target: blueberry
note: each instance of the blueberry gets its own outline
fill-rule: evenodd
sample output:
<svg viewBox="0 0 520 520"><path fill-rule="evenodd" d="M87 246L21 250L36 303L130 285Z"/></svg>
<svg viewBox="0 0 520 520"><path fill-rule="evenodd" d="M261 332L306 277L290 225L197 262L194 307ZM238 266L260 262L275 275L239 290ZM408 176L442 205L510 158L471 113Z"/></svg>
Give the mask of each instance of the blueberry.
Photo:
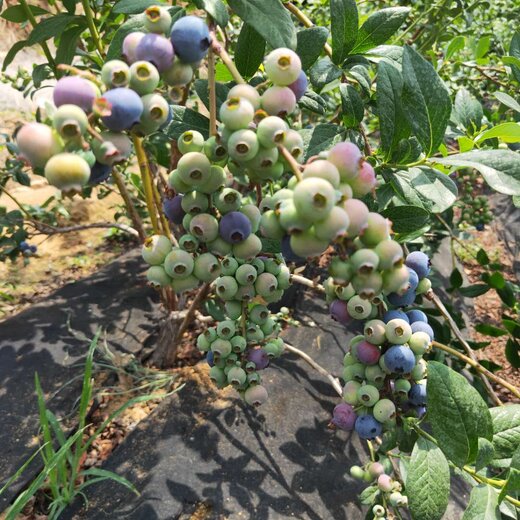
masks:
<svg viewBox="0 0 520 520"><path fill-rule="evenodd" d="M350 404L346 403L341 403L336 405L333 411L333 417L331 421L335 426L341 429L348 431L352 431L356 422L357 416L353 408Z"/></svg>
<svg viewBox="0 0 520 520"><path fill-rule="evenodd" d="M480 223L477 223L475 227L477 231L483 231L485 228L485 224L482 222L478 222Z"/></svg>
<svg viewBox="0 0 520 520"><path fill-rule="evenodd" d="M332 162L338 168L342 181L350 181L354 179L359 175L360 167L362 160L362 155L360 150L355 144L348 142L343 142L335 145L328 153L328 160Z"/></svg>
<svg viewBox="0 0 520 520"><path fill-rule="evenodd" d="M83 158L76 154L70 153L60 153L50 158L46 163L44 173L49 183L54 186L63 191L81 191L82 186L86 185L90 177L90 166Z"/></svg>
<svg viewBox="0 0 520 520"><path fill-rule="evenodd" d="M135 50L135 55L137 60L146 61L153 63L159 72L165 71L173 65L174 54L172 44L166 37L154 33L150 33L144 35L139 42Z"/></svg>
<svg viewBox="0 0 520 520"><path fill-rule="evenodd" d="M146 17L145 22L145 27L149 32L158 33L167 33L170 28L172 20L170 14L166 8L155 5L147 8L144 13Z"/></svg>
<svg viewBox="0 0 520 520"><path fill-rule="evenodd" d="M53 96L54 104L58 107L65 104L70 104L77 105L85 111L91 111L94 100L98 94L97 88L94 84L87 80L78 76L70 76L59 79L53 90Z"/></svg>
<svg viewBox="0 0 520 520"><path fill-rule="evenodd" d="M73 139L78 139L85 133L88 125L88 119L86 113L78 106L70 104L66 104L59 107L54 114L53 119L53 126L64 140Z"/></svg>
<svg viewBox="0 0 520 520"><path fill-rule="evenodd" d="M376 178L375 170L369 162L363 161L359 174L354 180L350 181L350 185L353 191L354 196L359 198L371 192L375 187L377 183Z"/></svg>
<svg viewBox="0 0 520 520"><path fill-rule="evenodd" d="M244 397L247 403L254 406L258 406L266 402L268 397L267 390L261 385L257 384L249 387L245 392Z"/></svg>
<svg viewBox="0 0 520 520"><path fill-rule="evenodd" d="M142 96L153 92L158 85L160 80L159 72L155 66L148 62L140 60L133 63L130 68L130 82L129 84L130 88Z"/></svg>
<svg viewBox="0 0 520 520"><path fill-rule="evenodd" d="M185 16L176 21L172 28L170 37L176 54L183 61L187 63L194 63L203 59L207 53L211 42L208 28L202 19L196 16Z"/></svg>
<svg viewBox="0 0 520 520"><path fill-rule="evenodd" d="M261 348L253 349L248 351L247 357L248 361L253 362L256 366L256 370L262 370L266 368L269 364L269 358L265 350Z"/></svg>
<svg viewBox="0 0 520 520"><path fill-rule="evenodd" d="M165 259L172 249L172 245L169 239L163 235L154 235L147 238L142 247L142 256L146 263L153 265L162 265Z"/></svg>
<svg viewBox="0 0 520 520"><path fill-rule="evenodd" d="M427 323L417 321L413 323L412 322L411 328L413 333L418 332L424 332L428 334L432 342L434 339L434 332L431 326Z"/></svg>
<svg viewBox="0 0 520 520"><path fill-rule="evenodd" d="M387 298L389 302L393 305L397 307L403 307L408 306L414 303L416 296L415 290L409 289L405 293L401 295L395 292L388 294Z"/></svg>
<svg viewBox="0 0 520 520"><path fill-rule="evenodd" d="M336 321L344 325L348 324L352 319L349 314L347 308L347 302L339 299L335 299L331 304L329 308L330 316Z"/></svg>
<svg viewBox="0 0 520 520"><path fill-rule="evenodd" d="M427 317L425 313L419 310L414 309L407 312L406 314L408 318L409 323L412 324L415 322L419 321L421 322L428 323L428 321Z"/></svg>
<svg viewBox="0 0 520 520"><path fill-rule="evenodd" d="M409 273L409 287L412 291L416 290L419 283L419 279L417 274L413 269L409 268L408 267Z"/></svg>
<svg viewBox="0 0 520 520"><path fill-rule="evenodd" d="M163 204L163 209L164 213L169 220L174 223L180 225L186 213L185 212L182 207L182 203L183 195L177 195L170 199L164 199Z"/></svg>
<svg viewBox="0 0 520 520"><path fill-rule="evenodd" d="M306 75L304 71L300 71L297 79L292 83L288 87L292 90L295 95L297 102L301 99L305 93L307 89L308 84L308 80Z"/></svg>
<svg viewBox="0 0 520 520"><path fill-rule="evenodd" d="M20 156L31 164L32 168L43 168L49 159L62 150L63 146L62 141L55 131L48 126L41 123L33 122L23 125L18 131L15 137Z"/></svg>
<svg viewBox="0 0 520 520"><path fill-rule="evenodd" d="M296 106L296 98L294 92L289 87L277 86L271 86L262 95L261 100L262 108L270 115L274 115L274 116L291 114L294 110Z"/></svg>
<svg viewBox="0 0 520 520"><path fill-rule="evenodd" d="M212 367L214 366L214 352L210 350L207 354L206 356L206 360L209 366Z"/></svg>
<svg viewBox="0 0 520 520"><path fill-rule="evenodd" d="M131 128L134 124L138 123L143 111L143 104L141 99L137 93L130 89L126 88L115 88L104 93L103 98L111 105L111 114L102 118L104 125L110 130L117 132Z"/></svg>
<svg viewBox="0 0 520 520"><path fill-rule="evenodd" d="M260 95L255 87L247 84L237 84L229 90L228 94L228 98L236 97L243 98L249 101L253 106L255 111L260 109Z"/></svg>
<svg viewBox="0 0 520 520"><path fill-rule="evenodd" d="M268 77L275 85L285 86L293 83L298 80L301 70L301 61L298 55L292 50L285 48L279 48L274 50L265 58L264 65L265 70Z"/></svg>
<svg viewBox="0 0 520 520"><path fill-rule="evenodd" d="M418 418L421 419L426 413L426 407L424 406L419 406L415 407L415 410Z"/></svg>
<svg viewBox="0 0 520 520"><path fill-rule="evenodd" d="M354 239L367 227L369 211L367 206L362 201L355 199L349 199L342 204L349 217L349 226L347 232L348 237Z"/></svg>
<svg viewBox="0 0 520 520"><path fill-rule="evenodd" d="M137 61L136 53L136 49L141 40L145 36L144 32L136 31L129 34L124 38L122 46L122 55L125 60L130 64Z"/></svg>
<svg viewBox="0 0 520 520"><path fill-rule="evenodd" d="M251 233L252 226L250 220L242 213L237 211L233 211L223 216L220 222L219 229L220 236L227 242L232 244L236 244L241 242L248 238Z"/></svg>
<svg viewBox="0 0 520 520"><path fill-rule="evenodd" d="M409 398L411 403L416 406L422 406L426 405L426 384L415 384L414 386L413 384L409 393Z"/></svg>
<svg viewBox="0 0 520 520"><path fill-rule="evenodd" d="M378 347L364 340L356 344L356 355L360 362L366 365L374 365L378 362L381 355L380 351Z"/></svg>
<svg viewBox="0 0 520 520"><path fill-rule="evenodd" d="M382 433L382 425L371 415L362 415L357 418L355 424L355 429L359 436L363 439L367 440L374 439Z"/></svg>
<svg viewBox="0 0 520 520"><path fill-rule="evenodd" d="M415 365L415 357L413 351L408 346L396 345L390 348L384 355L384 361L385 365L392 373L407 374L411 372Z"/></svg>
<svg viewBox="0 0 520 520"><path fill-rule="evenodd" d="M375 251L379 258L379 265L380 269L388 270L398 266L402 263L403 259L403 251L401 245L397 242L393 240L386 240L381 242L376 246Z"/></svg>
<svg viewBox="0 0 520 520"><path fill-rule="evenodd" d="M90 170L90 176L88 182L89 185L94 185L99 184L107 180L110 175L112 171L112 167L109 165L102 164L96 161Z"/></svg>
<svg viewBox="0 0 520 520"><path fill-rule="evenodd" d="M290 243L290 235L286 235L282 238L281 245L281 252L284 258L288 262L295 262L300 263L306 260L302 257L297 255L292 249Z"/></svg>
<svg viewBox="0 0 520 520"><path fill-rule="evenodd" d="M19 248L22 252L28 249L30 249L31 246L25 241L23 241L19 243Z"/></svg>
<svg viewBox="0 0 520 520"><path fill-rule="evenodd" d="M427 255L420 251L414 251L407 256L405 261L406 265L412 269L417 273L419 280L423 279L429 274L430 270L430 261Z"/></svg>
<svg viewBox="0 0 520 520"><path fill-rule="evenodd" d="M399 319L393 319L388 322L385 327L385 334L389 342L393 344L399 344L401 345L407 343L410 338L412 334L412 331L408 321Z"/></svg>

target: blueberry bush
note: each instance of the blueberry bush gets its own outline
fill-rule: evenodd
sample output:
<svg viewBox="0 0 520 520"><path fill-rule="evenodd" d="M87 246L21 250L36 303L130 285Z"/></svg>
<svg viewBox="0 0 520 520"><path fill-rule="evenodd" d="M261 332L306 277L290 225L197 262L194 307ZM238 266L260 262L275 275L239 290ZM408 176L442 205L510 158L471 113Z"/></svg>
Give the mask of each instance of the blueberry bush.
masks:
<svg viewBox="0 0 520 520"><path fill-rule="evenodd" d="M147 279L159 292L168 315L151 361L164 367L173 364L179 339L203 307L216 323L200 332L195 342L210 366L209 376L219 389L231 384L251 406L267 401L269 389L262 376L271 361L287 351L302 354L278 336L289 311L272 309L292 283L301 283L324 297L333 320L360 332L347 346L340 379L327 374L339 397L330 424L355 433L368 444L368 463L350 468L350 474L368 484L360 497L369 518L441 519L449 503L450 475L464 477L473 488L463 519L517 518L520 488L520 404L504 404L497 394L499 386L518 401L520 391L478 361L472 344L460 333L460 315L445 306L432 286L429 253L436 248L427 237L469 227L482 228L492 219L486 196L472 197L475 183L520 200L519 106L513 95L520 79L520 33L499 35L511 39L507 49L495 47L489 56L491 37L466 47L471 31L454 36L439 23L429 30L437 15L458 17L459 2L418 3L415 14L406 5L359 10L355 0L313 1L305 12L293 2L275 0L194 0L186 6L169 6L149 0L120 0L116 3L53 1L48 10L22 1L5 9L2 18L34 27L26 40L14 44L3 67L25 46L39 45L48 60L22 79L27 95L54 77L53 100L7 142L11 155L2 171L1 185L5 193L7 179L29 184L28 168L69 196L95 196L92 187L114 182L123 197L132 232L141 239ZM508 335L508 360L519 366L518 290L480 248L475 257L483 267L482 283L464 288L459 271L452 272L450 289L469 297L496 290L504 305L503 327L480 328L491 335ZM31 254L26 209L1 215L2 259ZM501 90L479 102L482 89L467 88L461 67L481 72L483 80ZM302 266L320 258L328 274L311 280L302 276ZM128 171L136 163L140 173L137 181Z"/></svg>

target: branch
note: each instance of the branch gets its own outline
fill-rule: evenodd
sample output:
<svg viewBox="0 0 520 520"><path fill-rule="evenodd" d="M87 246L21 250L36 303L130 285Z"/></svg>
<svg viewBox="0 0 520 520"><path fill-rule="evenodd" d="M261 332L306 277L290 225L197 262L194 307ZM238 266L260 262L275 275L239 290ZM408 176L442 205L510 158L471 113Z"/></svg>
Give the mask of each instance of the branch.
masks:
<svg viewBox="0 0 520 520"><path fill-rule="evenodd" d="M296 160L291 154L285 147L280 145L278 146L278 150L280 153L288 163L293 173L299 182L302 180L302 175L299 164Z"/></svg>
<svg viewBox="0 0 520 520"><path fill-rule="evenodd" d="M214 52L211 46L208 53L207 68L208 66L208 85L209 107L210 122L209 127L210 135L213 136L217 135L217 116L216 93L215 70L215 57ZM211 26L213 23L211 20Z"/></svg>
<svg viewBox="0 0 520 520"><path fill-rule="evenodd" d="M285 342L285 348L289 351L297 355L303 359L311 366L322 375L326 377L330 382L336 392L341 397L343 397L343 393L341 385L339 379L335 377L331 374L324 368L315 361L308 355L304 352L293 346Z"/></svg>
<svg viewBox="0 0 520 520"><path fill-rule="evenodd" d="M225 49L218 41L215 36L214 31L211 35L211 45L210 49L215 53L218 54L224 64L228 69L236 83L245 84L246 82L236 67L233 61Z"/></svg>
<svg viewBox="0 0 520 520"><path fill-rule="evenodd" d="M463 336L459 328L444 305L435 293L430 289L425 295L437 308L443 316L456 337L460 342L471 360L475 363L480 366L474 352ZM488 374L481 371L478 372L488 392L492 399L498 406L503 404L496 394L491 385L488 378Z"/></svg>
<svg viewBox="0 0 520 520"><path fill-rule="evenodd" d="M99 228L115 228L125 232L135 237L139 237L138 231L131 227L124 224L107 222L103 222L65 227L58 227L43 223L32 219L29 223L33 225L41 234L50 235L61 234L80 231L88 229Z"/></svg>
<svg viewBox="0 0 520 520"><path fill-rule="evenodd" d="M305 286L313 289L319 292L323 293L325 292L325 288L320 284L314 281L300 275L295 274L291 274L291 281L298 283Z"/></svg>

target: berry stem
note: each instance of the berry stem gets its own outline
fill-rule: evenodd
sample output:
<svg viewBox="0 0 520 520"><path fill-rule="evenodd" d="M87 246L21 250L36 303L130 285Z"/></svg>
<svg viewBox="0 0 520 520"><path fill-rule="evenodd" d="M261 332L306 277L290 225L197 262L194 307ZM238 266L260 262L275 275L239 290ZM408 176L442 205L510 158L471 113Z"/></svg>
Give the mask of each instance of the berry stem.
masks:
<svg viewBox="0 0 520 520"><path fill-rule="evenodd" d="M89 0L82 0L81 2L84 10L87 22L88 27L96 48L99 53L101 57L103 57L104 51L94 20L92 9L91 9Z"/></svg>
<svg viewBox="0 0 520 520"><path fill-rule="evenodd" d="M152 188L153 192L154 200L163 230L164 233L167 237L172 238L172 233L168 222L162 210L162 202L161 197L156 185L152 180Z"/></svg>
<svg viewBox="0 0 520 520"><path fill-rule="evenodd" d="M476 369L479 373L484 374L490 379L494 381L498 384L509 390L515 396L520 399L520 391L515 387L503 379L497 376L478 363L479 362L475 360L446 345L433 340L433 346L450 354L460 359Z"/></svg>
<svg viewBox="0 0 520 520"><path fill-rule="evenodd" d="M154 202L153 188L150 169L144 148L141 140L143 139L133 134L132 138L136 154L141 175L146 203L152 224L153 230L155 234L161 234L158 222L156 210Z"/></svg>
<svg viewBox="0 0 520 520"><path fill-rule="evenodd" d="M300 275L295 274L291 274L291 281L295 282L323 293L325 292L324 286L320 284L311 280Z"/></svg>
<svg viewBox="0 0 520 520"><path fill-rule="evenodd" d="M216 95L215 66L215 55L212 47L210 47L208 53L207 65L208 67L208 84L209 106L210 123L209 125L210 135L213 136L217 135L217 118ZM211 29L213 22L210 17L208 21Z"/></svg>
<svg viewBox="0 0 520 520"><path fill-rule="evenodd" d="M448 311L442 302L434 292L430 289L425 295L437 308L443 316L456 337L461 343L472 362L479 366L480 366L474 352L463 336L460 330ZM493 389L488 378L491 372L487 371L484 372L479 370L479 374L488 393L497 406L502 406L503 404Z"/></svg>
<svg viewBox="0 0 520 520"><path fill-rule="evenodd" d="M309 28L314 26L314 23L301 11L293 4L290 2L285 2L284 5L305 27ZM327 43L324 44L324 50L327 55L332 58L332 50L331 46Z"/></svg>
<svg viewBox="0 0 520 520"><path fill-rule="evenodd" d="M112 175L125 204L127 210L142 243L146 238L146 236L141 219L132 201L129 193L127 189L123 178L121 174L117 169L118 168L113 168Z"/></svg>
<svg viewBox="0 0 520 520"><path fill-rule="evenodd" d="M303 359L311 366L317 371L328 379L333 387L340 397L342 397L343 393L341 385L339 379L335 377L331 374L324 368L315 361L307 354L299 349L285 342L285 348L289 351L297 355Z"/></svg>
<svg viewBox="0 0 520 520"><path fill-rule="evenodd" d="M302 175L300 170L300 166L296 160L287 149L283 146L277 146L280 153L288 163L293 173L299 182L302 180Z"/></svg>
<svg viewBox="0 0 520 520"><path fill-rule="evenodd" d="M219 56L224 64L228 69L236 83L241 84L246 84L246 82L236 67L233 61L223 46L217 40L214 31L211 34L211 44L210 48L213 52Z"/></svg>

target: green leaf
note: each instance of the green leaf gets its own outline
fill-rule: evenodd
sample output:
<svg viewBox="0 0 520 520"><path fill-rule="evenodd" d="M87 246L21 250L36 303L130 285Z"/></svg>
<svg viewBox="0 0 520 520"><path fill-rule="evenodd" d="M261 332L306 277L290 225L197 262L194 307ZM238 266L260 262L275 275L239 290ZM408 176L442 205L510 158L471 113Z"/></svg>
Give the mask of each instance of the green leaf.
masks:
<svg viewBox="0 0 520 520"><path fill-rule="evenodd" d="M78 39L83 31L85 26L83 25L69 28L60 36L60 40L56 54L56 60L58 63L71 64L76 53Z"/></svg>
<svg viewBox="0 0 520 520"><path fill-rule="evenodd" d="M10 48L5 57L2 66L2 72L6 70L6 69L11 63L15 57L22 49L28 45L28 42L25 40L20 40L13 44L14 45Z"/></svg>
<svg viewBox="0 0 520 520"><path fill-rule="evenodd" d="M520 404L509 404L509 405L494 407L489 410L491 415L493 426L493 436L492 441L495 453L494 462L500 466L502 465L500 461L504 461L507 466L515 451L520 444Z"/></svg>
<svg viewBox="0 0 520 520"><path fill-rule="evenodd" d="M487 254L484 249L481 248L477 253L476 258L479 264L485 266L489 264L490 260Z"/></svg>
<svg viewBox="0 0 520 520"><path fill-rule="evenodd" d="M505 499L506 495L514 494L518 491L520 491L520 446L514 453L511 461L511 465L509 469L507 479L505 484L500 492L498 499L499 504Z"/></svg>
<svg viewBox="0 0 520 520"><path fill-rule="evenodd" d="M193 0L194 4L200 9L205 10L216 22L220 27L224 28L228 24L229 20L229 15L226 6L222 0Z"/></svg>
<svg viewBox="0 0 520 520"><path fill-rule="evenodd" d="M334 64L332 62L328 56L317 61L310 69L309 74L311 83L320 91L324 86L341 77L342 73L341 69Z"/></svg>
<svg viewBox="0 0 520 520"><path fill-rule="evenodd" d="M457 268L454 268L449 278L451 287L456 288L458 288L462 286L463 280L462 276L460 272Z"/></svg>
<svg viewBox="0 0 520 520"><path fill-rule="evenodd" d="M380 10L371 15L360 28L358 34L354 48L350 51L351 55L356 53L360 54L386 42L399 28L408 16L410 9L406 7L393 7Z"/></svg>
<svg viewBox="0 0 520 520"><path fill-rule="evenodd" d="M503 63L513 66L518 69L520 69L520 58L515 56L503 56L502 59Z"/></svg>
<svg viewBox="0 0 520 520"><path fill-rule="evenodd" d="M340 86L340 92L342 104L342 119L346 127L354 128L358 126L363 119L364 115L364 105L360 95L354 87L348 84L342 83Z"/></svg>
<svg viewBox="0 0 520 520"><path fill-rule="evenodd" d="M327 107L326 101L320 96L311 90L307 90L307 91L298 102L299 106L307 110L323 115L326 113Z"/></svg>
<svg viewBox="0 0 520 520"><path fill-rule="evenodd" d="M215 67L215 77L216 81L221 82L227 82L234 81L234 79L228 68L222 63L217 63Z"/></svg>
<svg viewBox="0 0 520 520"><path fill-rule="evenodd" d="M465 47L465 37L460 35L452 39L448 45L445 54L445 60L450 60L453 55Z"/></svg>
<svg viewBox="0 0 520 520"><path fill-rule="evenodd" d="M475 50L475 57L476 59L480 59L484 57L487 53L489 50L491 44L491 40L490 36L484 36L480 38L479 37Z"/></svg>
<svg viewBox="0 0 520 520"><path fill-rule="evenodd" d="M356 81L362 89L363 93L368 97L372 94L370 93L371 87L371 81L370 74L367 67L358 63L357 65L351 66L345 70L346 75L352 78Z"/></svg>
<svg viewBox="0 0 520 520"><path fill-rule="evenodd" d="M51 38L56 37L62 34L68 26L73 24L78 25L80 22L85 23L86 21L85 17L63 13L54 15L39 22L32 31L28 39L28 44L31 45L42 42Z"/></svg>
<svg viewBox="0 0 520 520"><path fill-rule="evenodd" d="M166 132L171 139L176 139L184 132L188 130L194 130L198 131L207 139L209 135L209 119L201 114L183 106L175 105L171 105L173 114L171 123L168 126Z"/></svg>
<svg viewBox="0 0 520 520"><path fill-rule="evenodd" d="M420 206L433 213L441 213L447 209L455 202L458 192L456 184L446 175L432 168L424 167L414 167L406 171L402 170L394 174L392 182L397 188L397 190L409 204Z"/></svg>
<svg viewBox="0 0 520 520"><path fill-rule="evenodd" d="M465 129L471 130L476 129L476 130L480 129L483 116L483 111L482 106L465 88L461 88L456 95L451 117L453 121L461 126Z"/></svg>
<svg viewBox="0 0 520 520"><path fill-rule="evenodd" d="M431 161L450 166L454 166L460 168L472 168L476 169L481 173L488 184L496 191L509 195L520 195L520 154L514 152L509 150L498 149L494 150L480 150L438 158L430 158Z"/></svg>
<svg viewBox="0 0 520 520"><path fill-rule="evenodd" d="M402 99L403 81L400 71L387 62L381 61L378 66L377 83L377 107L380 124L381 146L387 157L390 153L397 145L401 139L406 138L409 134L409 127L403 111L401 97Z"/></svg>
<svg viewBox="0 0 520 520"><path fill-rule="evenodd" d="M392 230L397 233L409 233L423 228L427 223L429 221L430 213L421 207L406 205L404 206L396 206L388 208L381 212L384 217L389 218L392 222Z"/></svg>
<svg viewBox="0 0 520 520"><path fill-rule="evenodd" d="M300 58L302 63L302 68L305 72L314 64L319 57L327 40L328 34L328 30L324 27L315 26L301 30L297 33L297 46L296 51Z"/></svg>
<svg viewBox="0 0 520 520"><path fill-rule="evenodd" d="M483 469L493 460L494 456L494 448L492 443L486 439L482 438L479 438L478 443L478 451L476 460L475 465L475 469L477 472Z"/></svg>
<svg viewBox="0 0 520 520"><path fill-rule="evenodd" d="M519 103L512 97L509 94L500 92L497 92L493 94L501 103L505 105L509 108L514 110L515 111L520 113L520 103Z"/></svg>
<svg viewBox="0 0 520 520"><path fill-rule="evenodd" d="M243 76L248 78L253 76L256 72L261 64L264 58L266 43L265 39L249 24L244 23L237 40L234 59L238 70Z"/></svg>
<svg viewBox="0 0 520 520"><path fill-rule="evenodd" d="M365 505L372 505L377 497L380 493L380 492L377 486L367 486L360 494L359 497L360 502Z"/></svg>
<svg viewBox="0 0 520 520"><path fill-rule="evenodd" d="M49 78L53 72L50 67L47 63L43 63L34 67L32 71L32 77L34 85L37 89L41 86L42 82Z"/></svg>
<svg viewBox="0 0 520 520"><path fill-rule="evenodd" d="M121 14L141 14L146 9L151 6L156 5L168 5L161 0L158 1L154 0L119 0L112 9L114 13Z"/></svg>
<svg viewBox="0 0 520 520"><path fill-rule="evenodd" d="M358 25L359 21L356 0L330 0L330 12L332 44L332 61L339 66L346 58L356 43L358 32Z"/></svg>
<svg viewBox="0 0 520 520"><path fill-rule="evenodd" d="M407 118L426 155L430 156L438 149L443 140L451 112L451 102L448 89L431 64L410 47L405 46L403 56L403 77L404 81L403 94L403 107Z"/></svg>
<svg viewBox="0 0 520 520"><path fill-rule="evenodd" d="M441 520L448 505L450 489L450 472L448 463L442 451L433 443L420 437L416 443L412 452L406 479L406 491L409 498L409 507L412 517L422 520Z"/></svg>
<svg viewBox="0 0 520 520"><path fill-rule="evenodd" d="M319 154L320 152L328 149L338 142L342 141L344 137L342 133L342 128L333 124L326 123L317 125L314 129L305 129L299 132L301 133L303 139L306 152L305 155L305 160L312 156Z"/></svg>
<svg viewBox="0 0 520 520"><path fill-rule="evenodd" d="M520 58L520 31L517 31L513 36L510 44L509 51L509 55ZM516 81L520 82L520 68L515 65L511 65L512 74Z"/></svg>
<svg viewBox="0 0 520 520"><path fill-rule="evenodd" d="M81 471L80 475L84 477L97 477L94 479L88 479L82 486L83 489L87 486L93 483L93 480L96 480L97 482L105 480L112 480L122 485L127 488L135 494L139 496L140 494L133 484L125 478L120 476L115 473L101 468L92 467L88 469Z"/></svg>
<svg viewBox="0 0 520 520"><path fill-rule="evenodd" d="M505 352L506 358L509 362L514 368L520 368L520 346L518 342L511 338L506 342Z"/></svg>
<svg viewBox="0 0 520 520"><path fill-rule="evenodd" d="M196 92L199 97L204 104L209 110L209 99L208 84L208 80L202 80L200 79L195 81L194 86ZM217 114L219 112L221 104L226 101L228 93L230 89L224 84L216 82L215 89L217 110Z"/></svg>
<svg viewBox="0 0 520 520"><path fill-rule="evenodd" d="M498 125L482 132L476 139L478 143L486 140L492 138L498 138L502 141L506 143L515 143L520 142L520 124L513 122L507 122Z"/></svg>
<svg viewBox="0 0 520 520"><path fill-rule="evenodd" d="M486 284L475 284L473 285L459 288L459 293L466 297L474 298L482 295L489 291L490 287Z"/></svg>
<svg viewBox="0 0 520 520"><path fill-rule="evenodd" d="M500 520L501 517L498 505L498 494L492 487L485 484L481 484L472 489L468 506L463 515L462 520Z"/></svg>
<svg viewBox="0 0 520 520"><path fill-rule="evenodd" d="M245 22L252 26L267 42L272 48L287 47L291 49L296 49L296 31L292 20L288 10L284 8L281 0L227 0L233 11Z"/></svg>
<svg viewBox="0 0 520 520"><path fill-rule="evenodd" d="M28 19L26 12L21 4L11 6L6 9L1 13L0 17L10 22L17 23L22 23L27 21ZM49 14L49 11L42 8L36 5L28 5L30 12L35 16L39 16L45 14Z"/></svg>
<svg viewBox="0 0 520 520"><path fill-rule="evenodd" d="M486 335L493 337L498 337L503 336L508 334L507 330L501 329L497 327L484 323L480 323L475 326L475 330L480 333Z"/></svg>
<svg viewBox="0 0 520 520"><path fill-rule="evenodd" d="M478 451L478 438L482 437L491 441L493 434L493 426L491 416L486 404L476 389L472 387L464 377L448 367L438 362L428 361L427 402L428 416L434 436L448 459L460 467L475 459Z"/></svg>

